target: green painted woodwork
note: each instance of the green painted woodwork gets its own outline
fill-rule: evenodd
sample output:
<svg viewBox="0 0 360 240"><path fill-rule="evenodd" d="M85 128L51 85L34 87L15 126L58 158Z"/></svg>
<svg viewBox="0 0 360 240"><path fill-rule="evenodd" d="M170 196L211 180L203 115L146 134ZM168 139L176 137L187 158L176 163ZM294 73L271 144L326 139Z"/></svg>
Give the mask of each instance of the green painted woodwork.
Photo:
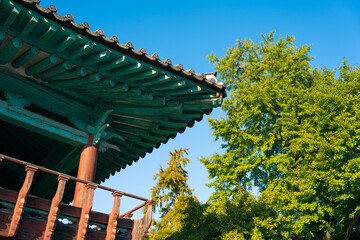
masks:
<svg viewBox="0 0 360 240"><path fill-rule="evenodd" d="M88 84L84 86L74 87L71 89L77 89L81 92L86 92L91 93L89 92L102 93L108 93L127 92L129 89L129 85L125 83L116 83L116 80L113 78L109 78L98 82ZM135 89L131 91L136 91L136 94L141 94L141 90L138 88L132 88Z"/></svg>
<svg viewBox="0 0 360 240"><path fill-rule="evenodd" d="M158 91L165 91L169 90L178 89L187 86L185 80L182 80L178 82L169 82L161 84L156 85L152 87L154 89Z"/></svg>
<svg viewBox="0 0 360 240"><path fill-rule="evenodd" d="M111 104L111 108L115 110L113 111L120 114L136 115L147 116L147 115L152 116L177 116L181 115L182 111L182 103L178 106L172 107L148 107L136 106L132 106L117 104Z"/></svg>
<svg viewBox="0 0 360 240"><path fill-rule="evenodd" d="M74 51L71 51L71 53L70 57L73 59L79 58L80 57L90 52L94 47L94 44L96 43L88 42L82 45L82 46L78 48Z"/></svg>
<svg viewBox="0 0 360 240"><path fill-rule="evenodd" d="M42 73L34 74L34 77L40 79L48 77L62 72L70 70L73 66L71 62L67 61L60 63L46 70L41 72Z"/></svg>
<svg viewBox="0 0 360 240"><path fill-rule="evenodd" d="M106 51L102 51L104 52L97 53L87 57L86 58L83 62L84 64L88 65L99 64L101 62L105 61L109 59L111 55L110 52Z"/></svg>
<svg viewBox="0 0 360 240"><path fill-rule="evenodd" d="M25 73L28 75L33 75L41 72L47 69L53 65L58 61L58 57L57 56L53 54L34 64L33 65L26 68Z"/></svg>
<svg viewBox="0 0 360 240"><path fill-rule="evenodd" d="M93 73L95 74L90 74L84 77L77 78L73 79L62 79L59 81L54 81L54 84L71 89L75 89L77 88L82 89L83 87L84 86L97 82L101 80L101 75L98 73Z"/></svg>
<svg viewBox="0 0 360 240"><path fill-rule="evenodd" d="M4 70L0 68L0 92L4 92L8 103L2 110L9 116L0 118L21 127L14 132L24 138L29 138L26 134L21 135L21 128L31 129L44 135L44 139L57 139L60 148L40 141L35 142L49 153L38 160L50 164L53 169L70 174L75 174L82 147L72 147L70 152L60 146L69 143L77 146L81 143L70 143L67 128L73 134L77 131L84 134L95 133L94 145L99 142L105 152L99 153L97 180L101 180L118 170L129 165L162 143L167 142L169 137L175 137L177 130L182 129L188 125L192 126L195 119L201 119L205 110L218 106L222 102L215 91L204 87L199 88L198 84L168 71L149 64L103 45L67 28L14 2L0 0L0 44L4 39L7 45L14 39L18 39L25 43L16 54L6 60L10 69ZM51 188L56 186L56 180L48 186L44 185L35 190L45 196L51 194ZM109 109L114 109L109 118L100 124L95 122ZM36 156L38 149L33 149L30 141L23 151ZM52 147L61 154L52 162L54 153L50 154ZM65 194L65 198L72 198L69 188ZM95 110L101 102L104 106L100 111ZM23 69L29 78L17 76L20 72L24 76ZM81 145L86 142L83 135ZM54 130L54 126L61 128ZM42 178L46 182L50 179ZM38 115L44 118L39 120ZM31 122L28 117L34 118ZM46 125L41 124L43 119ZM9 103L14 103L17 107Z"/></svg>
<svg viewBox="0 0 360 240"><path fill-rule="evenodd" d="M32 16L29 21L20 33L21 37L25 37L29 35L30 33L35 27L39 21L39 18L35 16Z"/></svg>
<svg viewBox="0 0 360 240"><path fill-rule="evenodd" d="M19 15L21 10L21 9L17 7L14 7L11 12L8 16L5 22L4 21L4 26L8 28L10 27Z"/></svg>
<svg viewBox="0 0 360 240"><path fill-rule="evenodd" d="M87 69L84 67L78 67L55 75L51 77L44 79L47 81L51 81L65 79L74 78L83 77L87 75Z"/></svg>
<svg viewBox="0 0 360 240"><path fill-rule="evenodd" d="M19 50L22 47L23 43L20 38L15 38L7 44L0 52L0 64L4 64L8 62Z"/></svg>
<svg viewBox="0 0 360 240"><path fill-rule="evenodd" d="M111 74L115 76L121 76L129 74L140 71L143 69L143 65L140 63L134 63L136 64L131 64L112 71Z"/></svg>
<svg viewBox="0 0 360 240"><path fill-rule="evenodd" d="M172 81L171 77L170 77L167 75L162 75L160 76L148 79L147 80L138 82L139 85L145 86L149 86L157 84L166 83Z"/></svg>
<svg viewBox="0 0 360 240"><path fill-rule="evenodd" d="M0 28L0 46L6 37L6 33L2 30Z"/></svg>
<svg viewBox="0 0 360 240"><path fill-rule="evenodd" d="M62 52L72 45L75 41L77 39L77 35L74 33L72 33L68 36L55 47L55 52L61 53Z"/></svg>
<svg viewBox="0 0 360 240"><path fill-rule="evenodd" d="M15 93L18 93L31 100L33 104L34 104L42 108L68 118L72 116L78 116L78 118L87 121L91 118L92 112L92 108L86 104L78 101L71 97L31 81L23 80L7 72L0 72L0 91L11 91Z"/></svg>
<svg viewBox="0 0 360 240"><path fill-rule="evenodd" d="M17 68L21 67L22 66L28 62L33 58L40 53L40 50L38 48L34 47L31 48L15 59L12 63L12 67Z"/></svg>
<svg viewBox="0 0 360 240"><path fill-rule="evenodd" d="M150 69L152 70L146 70L141 72L128 75L125 77L124 78L125 81L135 81L142 80L154 77L158 75L158 72L156 70Z"/></svg>
<svg viewBox="0 0 360 240"><path fill-rule="evenodd" d="M23 128L43 134L45 136L50 137L55 139L75 146L79 146L83 145L87 143L88 135L86 133L57 122L53 120L49 119L16 106L0 100L0 119L6 121Z"/></svg>
<svg viewBox="0 0 360 240"><path fill-rule="evenodd" d="M22 108L29 106L31 104L31 100L27 98L20 94L9 91L5 91L4 94L7 101L7 102L11 104L19 107Z"/></svg>
<svg viewBox="0 0 360 240"><path fill-rule="evenodd" d="M121 57L110 62L105 63L101 64L100 65L98 68L99 71L103 72L108 71L113 69L118 68L127 64L128 64L128 58L125 56L121 56Z"/></svg>
<svg viewBox="0 0 360 240"><path fill-rule="evenodd" d="M46 32L41 36L40 36L38 40L38 44L42 44L41 45L46 43L47 42L51 39L58 29L56 26L50 26Z"/></svg>

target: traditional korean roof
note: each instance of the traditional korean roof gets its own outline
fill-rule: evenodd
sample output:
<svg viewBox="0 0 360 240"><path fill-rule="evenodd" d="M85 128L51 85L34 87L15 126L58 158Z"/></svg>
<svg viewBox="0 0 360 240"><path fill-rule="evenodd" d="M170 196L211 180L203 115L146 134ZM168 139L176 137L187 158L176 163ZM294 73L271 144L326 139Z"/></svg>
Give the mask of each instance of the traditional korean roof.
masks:
<svg viewBox="0 0 360 240"><path fill-rule="evenodd" d="M215 107L219 107L226 92L224 84L218 83L214 74L200 74L191 69L185 71L182 64L173 65L170 59L163 60L156 54L149 55L145 48L135 49L132 43L121 44L118 37L107 37L102 30L92 31L88 23L75 23L73 15L60 16L54 6L43 8L38 1L24 0L0 0L0 100L0 117L4 132L8 131L6 138L15 140L19 137L31 150L24 146L17 148L21 150L11 152L10 147L0 148L7 155L16 154L23 159L32 161L68 174L76 174L78 159L82 146L86 143L89 134L94 134L94 144L100 143L100 150L96 181L101 181L145 155L177 135L185 131L186 127L192 127L195 121L199 121ZM12 124L25 129L19 130L14 128ZM7 141L2 138L0 142L6 145ZM12 133L8 129L14 129Z"/></svg>

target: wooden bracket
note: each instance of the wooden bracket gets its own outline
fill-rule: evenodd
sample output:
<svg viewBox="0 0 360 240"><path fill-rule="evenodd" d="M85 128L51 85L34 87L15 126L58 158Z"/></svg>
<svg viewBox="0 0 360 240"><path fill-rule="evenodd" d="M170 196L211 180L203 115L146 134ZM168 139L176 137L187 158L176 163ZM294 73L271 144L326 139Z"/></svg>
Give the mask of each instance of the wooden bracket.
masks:
<svg viewBox="0 0 360 240"><path fill-rule="evenodd" d="M110 214L109 215L109 219L106 232L106 240L110 240L115 239L117 223L118 215L119 217L120 205L120 201L123 194L117 191L116 190L113 194L114 198L114 205L112 210Z"/></svg>
<svg viewBox="0 0 360 240"><path fill-rule="evenodd" d="M69 179L69 177L63 175L59 175L58 178L58 185L56 193L52 201L49 213L45 232L44 233L44 240L51 240L54 233L55 228L60 205L62 200L65 188L66 183Z"/></svg>
<svg viewBox="0 0 360 240"><path fill-rule="evenodd" d="M25 207L26 201L30 188L32 184L34 174L37 170L37 168L33 166L27 164L26 169L26 175L23 186L22 187L18 195L17 202L16 202L10 226L8 233L8 237L13 237L15 236L20 222L22 217L23 212Z"/></svg>
<svg viewBox="0 0 360 240"><path fill-rule="evenodd" d="M103 141L101 141L99 145L99 151L101 152L105 152L109 149L113 149L119 152L121 152L120 148L117 146L113 144L108 143Z"/></svg>
<svg viewBox="0 0 360 240"><path fill-rule="evenodd" d="M15 105L21 108L23 108L29 106L32 102L31 100L27 98L20 94L9 91L5 91L4 94L6 99L8 103Z"/></svg>
<svg viewBox="0 0 360 240"><path fill-rule="evenodd" d="M93 145L94 145L98 144L101 138L102 134L110 125L111 124L105 124L106 121L109 116L113 111L113 109L109 109L111 110L107 110L96 122L94 127L95 127L94 137L93 141Z"/></svg>
<svg viewBox="0 0 360 240"><path fill-rule="evenodd" d="M87 198L85 203L83 207L82 206L81 216L78 225L77 240L84 240L86 236L87 231L89 222L89 218L91 209L93 203L94 191L96 188L96 186L90 183L86 185L87 194Z"/></svg>

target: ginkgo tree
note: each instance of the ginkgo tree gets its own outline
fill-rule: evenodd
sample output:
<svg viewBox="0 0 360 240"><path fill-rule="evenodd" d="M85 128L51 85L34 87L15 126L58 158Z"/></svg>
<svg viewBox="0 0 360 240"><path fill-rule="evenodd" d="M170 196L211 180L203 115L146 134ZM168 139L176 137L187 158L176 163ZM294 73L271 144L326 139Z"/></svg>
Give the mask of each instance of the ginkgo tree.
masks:
<svg viewBox="0 0 360 240"><path fill-rule="evenodd" d="M265 222L259 221L257 226L271 227L277 235L270 238L275 239L360 239L358 219L360 215L360 68L347 65L346 61L336 70L311 68L310 46L297 47L294 43L295 38L289 35L275 40L275 32L263 36L263 40L259 45L249 40L238 40L234 46L227 49L225 55L220 58L213 53L210 58L221 78L227 85L230 96L224 101L222 108L225 113L225 118L209 120L215 136L224 142L225 153L202 159L209 172L215 192L210 200L214 201L224 194L229 199L242 188L249 189L255 186L260 192L259 200L276 211L277 216Z"/></svg>

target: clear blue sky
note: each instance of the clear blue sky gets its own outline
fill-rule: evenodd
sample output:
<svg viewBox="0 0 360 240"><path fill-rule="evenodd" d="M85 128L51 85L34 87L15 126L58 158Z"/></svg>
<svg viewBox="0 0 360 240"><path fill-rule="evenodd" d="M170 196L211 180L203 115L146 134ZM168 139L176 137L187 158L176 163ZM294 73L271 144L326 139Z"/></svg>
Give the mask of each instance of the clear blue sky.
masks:
<svg viewBox="0 0 360 240"><path fill-rule="evenodd" d="M68 0L44 0L40 3L44 6L55 5L58 9L58 13L62 15L70 13L75 17L75 21L80 23L85 21L89 23L92 30L103 29L107 37L117 36L122 43L132 42L136 48L146 48L149 54L158 53L162 59L170 58L174 64L182 63L186 69L192 68L199 72L210 72L214 71L206 56L213 52L223 56L224 48L232 46L237 38L244 39L251 39L256 42L261 41L261 33L267 33L273 30L282 35L290 34L295 36L297 45L312 44L311 55L316 58L312 61L313 66L327 67L332 69L338 67L345 57L351 65L359 65L360 47L360 1L303 0L285 1L268 0L258 1L215 1L211 0L205 1L148 1L143 0L133 1L114 1L104 0L100 1ZM204 185L209 182L205 167L197 160L202 156L210 156L215 152L221 152L220 143L215 143L206 118L202 122L189 129L164 145L136 163L107 180L104 185L146 197L150 197L151 193L150 188L154 186L153 176L157 173L160 165L165 167L169 157L169 152L175 148L186 147L191 147L188 156L192 162L187 168L189 172L189 183L191 188L195 189L194 193L201 202L205 202L212 191ZM94 210L104 212L110 212L113 202L110 194L97 191L95 195ZM125 211L140 203L123 198L121 211ZM221 109L213 110L211 117L217 117L221 115Z"/></svg>

